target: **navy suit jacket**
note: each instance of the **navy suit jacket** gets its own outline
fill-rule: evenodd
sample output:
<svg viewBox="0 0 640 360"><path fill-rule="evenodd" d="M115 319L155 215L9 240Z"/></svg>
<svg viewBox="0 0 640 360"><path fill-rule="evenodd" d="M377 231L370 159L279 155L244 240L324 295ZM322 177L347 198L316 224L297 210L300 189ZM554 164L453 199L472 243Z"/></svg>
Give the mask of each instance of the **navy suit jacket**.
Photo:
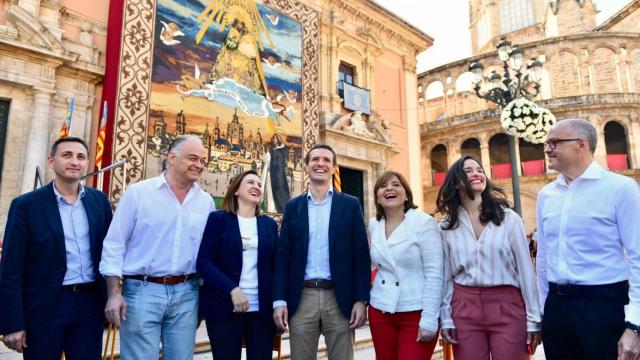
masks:
<svg viewBox="0 0 640 360"><path fill-rule="evenodd" d="M369 302L371 264L368 243L362 211L358 199L349 195L334 191L332 200L329 225L329 260L334 293L338 304L345 317L350 318L353 306L356 301ZM306 193L288 201L286 205L280 237L278 242L274 275L274 300L286 300L289 317L293 316L299 304L304 284L304 276L307 263L309 240L308 202Z"/></svg>
<svg viewBox="0 0 640 360"><path fill-rule="evenodd" d="M0 334L7 334L26 329L28 337L39 336L58 304L63 281L67 268L64 232L52 183L12 200L8 215L0 264ZM102 192L86 187L82 200L87 216L90 232L91 252L96 280L100 288L103 304L106 303L106 285L98 270L102 249L102 244L112 218L112 210L107 198Z"/></svg>
<svg viewBox="0 0 640 360"><path fill-rule="evenodd" d="M240 230L237 215L222 210L210 214L205 228L197 259L197 271L203 279L204 283L200 290L200 313L204 318L227 319L233 314L233 306L230 295L231 290L239 286L243 263L243 251ZM266 320L272 319L272 269L278 232L276 221L265 215L261 215L257 217L258 239L258 284L259 312L261 317Z"/></svg>

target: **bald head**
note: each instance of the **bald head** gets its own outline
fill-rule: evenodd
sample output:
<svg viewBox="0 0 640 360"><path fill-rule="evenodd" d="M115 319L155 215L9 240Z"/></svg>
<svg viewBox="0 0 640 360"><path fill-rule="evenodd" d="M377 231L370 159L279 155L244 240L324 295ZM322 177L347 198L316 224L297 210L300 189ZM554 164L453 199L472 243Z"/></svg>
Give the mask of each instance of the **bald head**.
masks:
<svg viewBox="0 0 640 360"><path fill-rule="evenodd" d="M597 131L594 125L590 122L583 119L575 118L573 119L567 119L559 121L554 127L556 128L569 129L574 133L576 137L584 139L587 141L591 154L594 154L597 144Z"/></svg>

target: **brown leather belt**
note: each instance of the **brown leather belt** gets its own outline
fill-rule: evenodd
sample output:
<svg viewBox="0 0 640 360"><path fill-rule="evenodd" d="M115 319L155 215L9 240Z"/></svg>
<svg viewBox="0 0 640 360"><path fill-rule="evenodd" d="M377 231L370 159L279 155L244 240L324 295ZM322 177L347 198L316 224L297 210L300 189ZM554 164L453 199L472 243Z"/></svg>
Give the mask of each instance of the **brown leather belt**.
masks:
<svg viewBox="0 0 640 360"><path fill-rule="evenodd" d="M88 283L80 283L76 284L64 285L62 287L62 291L75 292L83 292L96 290L98 288L96 282L90 282Z"/></svg>
<svg viewBox="0 0 640 360"><path fill-rule="evenodd" d="M304 286L305 288L326 289L332 289L333 287L332 282L331 280L321 279L311 279L309 280L305 280L304 282Z"/></svg>
<svg viewBox="0 0 640 360"><path fill-rule="evenodd" d="M158 284L169 285L175 285L180 283L184 283L188 281L197 277L197 274L192 274L181 275L171 276L166 276L156 277L144 275L124 275L123 278L126 279L133 279L146 282L150 282Z"/></svg>

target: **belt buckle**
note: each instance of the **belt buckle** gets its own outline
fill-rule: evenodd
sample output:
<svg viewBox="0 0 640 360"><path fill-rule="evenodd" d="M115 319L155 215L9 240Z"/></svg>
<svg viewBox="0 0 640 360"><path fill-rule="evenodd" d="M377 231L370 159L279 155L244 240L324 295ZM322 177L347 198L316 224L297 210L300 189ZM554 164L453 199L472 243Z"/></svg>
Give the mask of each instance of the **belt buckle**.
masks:
<svg viewBox="0 0 640 360"><path fill-rule="evenodd" d="M187 275L184 275L184 278L183 283L184 283L186 284L189 280L189 274L185 274Z"/></svg>
<svg viewBox="0 0 640 360"><path fill-rule="evenodd" d="M163 285L167 285L167 279L171 277L169 276L163 276Z"/></svg>
<svg viewBox="0 0 640 360"><path fill-rule="evenodd" d="M315 282L315 286L317 289L320 288L320 281L319 279L315 279L314 282Z"/></svg>
<svg viewBox="0 0 640 360"><path fill-rule="evenodd" d="M78 284L73 284L72 287L72 292L76 293L77 291L78 293Z"/></svg>

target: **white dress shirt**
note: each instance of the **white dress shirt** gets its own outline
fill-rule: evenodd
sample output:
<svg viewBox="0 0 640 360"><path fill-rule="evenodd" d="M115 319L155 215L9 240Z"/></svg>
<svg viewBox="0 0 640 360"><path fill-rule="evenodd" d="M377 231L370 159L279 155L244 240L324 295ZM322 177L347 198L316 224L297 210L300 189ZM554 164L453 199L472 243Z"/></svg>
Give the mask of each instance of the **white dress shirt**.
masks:
<svg viewBox="0 0 640 360"><path fill-rule="evenodd" d="M400 223L387 239L385 232L385 219L378 221L373 217L369 222L369 228L372 243L370 251L373 265L377 267L378 271L371 292L370 305L379 310L391 313L422 310L419 327L434 332L438 329L439 306L442 297L443 279L443 257L442 240L439 234L436 221L431 217L415 209L411 209L406 212L404 220Z"/></svg>
<svg viewBox="0 0 640 360"><path fill-rule="evenodd" d="M181 205L166 181L164 174L158 177L142 181L129 186L119 202L104 242L100 270L101 274L105 276L139 275L162 276L190 274L196 272L196 257L209 213L215 209L213 198L194 183Z"/></svg>
<svg viewBox="0 0 640 360"><path fill-rule="evenodd" d="M594 161L580 176L569 183L561 173L554 182L545 186L538 194L537 207L537 224L538 244L537 267L541 301L543 305L548 292L548 282L564 284L591 285L609 284L629 280L630 284L629 296L630 300L626 313L626 321L640 325L640 188L633 179L605 170Z"/></svg>
<svg viewBox="0 0 640 360"><path fill-rule="evenodd" d="M527 331L540 331L541 313L536 285L536 279L530 255L523 222L519 215L510 209L505 209L505 218L499 226L490 221L477 240L473 228L470 217L464 208L460 207L459 220L459 226L451 230L441 230L444 244L445 264L444 268L445 288L441 308L441 328L455 328L451 313L451 301L454 289L454 282L461 285L479 287L487 287L508 285L520 288L525 306L527 321Z"/></svg>

